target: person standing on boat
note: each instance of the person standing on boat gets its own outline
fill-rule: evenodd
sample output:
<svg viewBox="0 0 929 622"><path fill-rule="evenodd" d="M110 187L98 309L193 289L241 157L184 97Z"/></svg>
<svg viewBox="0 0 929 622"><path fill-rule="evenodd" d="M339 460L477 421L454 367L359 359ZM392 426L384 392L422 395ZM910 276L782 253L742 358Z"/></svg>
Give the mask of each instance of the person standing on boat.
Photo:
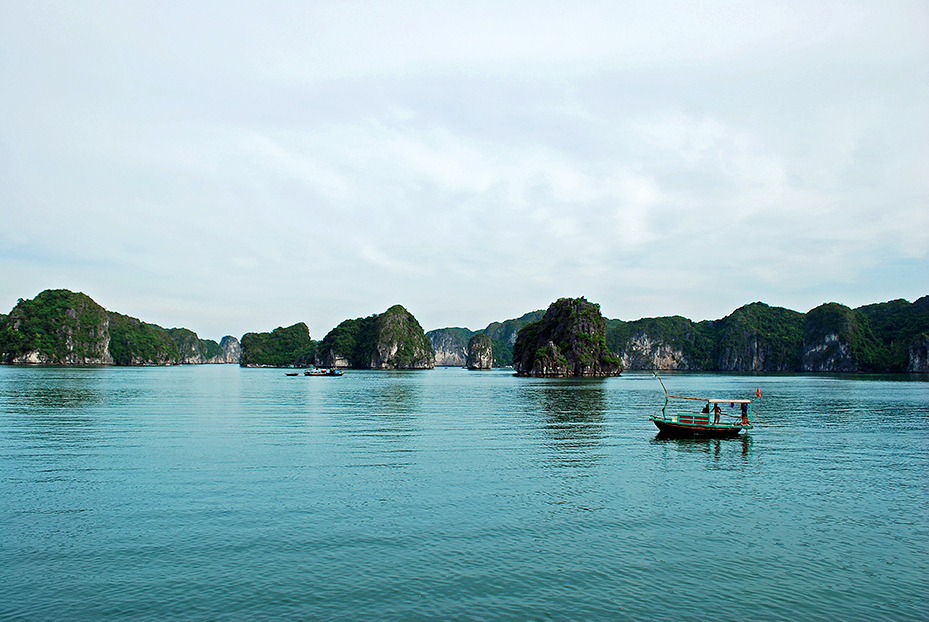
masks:
<svg viewBox="0 0 929 622"><path fill-rule="evenodd" d="M747 425L748 423L747 404L743 402L741 405L741 425Z"/></svg>
<svg viewBox="0 0 929 622"><path fill-rule="evenodd" d="M718 403L714 404L713 411L713 417L714 415L713 423L717 425L720 421L720 417L721 411L719 407Z"/></svg>

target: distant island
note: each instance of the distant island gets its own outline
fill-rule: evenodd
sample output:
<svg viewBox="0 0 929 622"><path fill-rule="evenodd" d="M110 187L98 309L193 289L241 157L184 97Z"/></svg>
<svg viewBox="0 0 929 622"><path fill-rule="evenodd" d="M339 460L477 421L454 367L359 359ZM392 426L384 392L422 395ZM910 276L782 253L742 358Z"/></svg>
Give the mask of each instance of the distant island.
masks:
<svg viewBox="0 0 929 622"><path fill-rule="evenodd" d="M868 305L855 309L834 302L821 305L804 314L758 302L743 306L721 320L696 322L678 316L642 319L632 322L608 321L607 340L611 350L618 353L627 369L648 369L741 372L910 372L929 373L929 296L925 296L912 303L900 300Z"/></svg>
<svg viewBox="0 0 929 622"><path fill-rule="evenodd" d="M181 328L166 329L128 316L106 310L87 295L66 290L45 290L31 300L20 300L8 315L0 315L0 363L15 363L74 365L165 365L239 362L239 341L233 337L224 337L221 343L201 339L192 331Z"/></svg>
<svg viewBox="0 0 929 622"><path fill-rule="evenodd" d="M360 369L432 369L435 365L432 346L415 317L400 305L394 305L384 313L342 322L317 345L317 362L326 367L344 367Z"/></svg>
<svg viewBox="0 0 929 622"><path fill-rule="evenodd" d="M569 345L579 339L600 341L600 332L559 342L558 331L550 333L543 345L530 339L534 330L537 340L546 310L536 310L515 319L492 323L483 329L445 328L424 332L417 319L399 304L381 314L343 321L320 341L312 340L305 322L263 333L247 333L239 339L228 335L218 342L201 339L188 328L165 328L107 310L83 293L48 289L31 300L20 299L8 315L0 314L0 363L75 365L165 365L234 363L246 366L334 366L364 369L428 369L434 366L467 366L473 369L512 366L525 374L539 363L539 369L555 370L563 357L573 370L595 355ZM680 316L648 318L632 321L604 319L605 350L597 350L596 356L614 357L621 368L632 370L673 370L739 372L929 372L929 295L912 302L901 299L852 308L831 301L804 313L757 302L745 305L722 319L696 322ZM536 356L549 341L558 348L549 352L550 361ZM514 348L524 328L531 327L522 339L532 348ZM577 359L569 361L563 346Z"/></svg>
<svg viewBox="0 0 929 622"><path fill-rule="evenodd" d="M722 319L696 322L680 316L648 318L632 321L606 319L606 341L609 351L617 355L624 369L741 372L860 372L929 373L929 295L911 303L902 299L853 308L832 301L804 313L756 302L741 307ZM477 332L462 328L437 329L427 332L435 350L437 366L462 366L467 364L470 338L483 332L491 338L495 366L513 366L513 349L520 329L541 319L545 311L534 311L517 319L494 323Z"/></svg>

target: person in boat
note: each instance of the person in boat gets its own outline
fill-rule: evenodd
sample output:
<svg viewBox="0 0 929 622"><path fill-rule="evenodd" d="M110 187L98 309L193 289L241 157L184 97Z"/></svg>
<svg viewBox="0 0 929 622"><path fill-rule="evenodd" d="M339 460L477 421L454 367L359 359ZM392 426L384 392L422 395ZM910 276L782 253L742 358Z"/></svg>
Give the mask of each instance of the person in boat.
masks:
<svg viewBox="0 0 929 622"><path fill-rule="evenodd" d="M708 401L701 411L702 414L708 414L710 406Z"/></svg>
<svg viewBox="0 0 929 622"><path fill-rule="evenodd" d="M741 425L748 425L747 403L741 403Z"/></svg>
<svg viewBox="0 0 929 622"><path fill-rule="evenodd" d="M720 417L721 411L719 407L718 403L714 404L713 411L713 423L717 425L720 421Z"/></svg>

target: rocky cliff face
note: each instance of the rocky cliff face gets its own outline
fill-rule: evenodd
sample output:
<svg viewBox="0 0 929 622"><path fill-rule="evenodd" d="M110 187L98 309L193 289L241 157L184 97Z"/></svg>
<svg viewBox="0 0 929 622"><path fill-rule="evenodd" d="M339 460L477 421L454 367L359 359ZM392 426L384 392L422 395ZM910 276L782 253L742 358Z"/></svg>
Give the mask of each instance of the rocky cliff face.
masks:
<svg viewBox="0 0 929 622"><path fill-rule="evenodd" d="M829 333L817 339L804 342L801 354L801 370L808 372L849 372L857 370L850 346L837 333Z"/></svg>
<svg viewBox="0 0 929 622"><path fill-rule="evenodd" d="M640 333L631 337L619 354L623 369L648 370L690 370L694 368L687 358L682 349L674 347L646 333Z"/></svg>
<svg viewBox="0 0 929 622"><path fill-rule="evenodd" d="M913 373L929 373L929 335L923 334L912 342L908 349L909 361L907 371Z"/></svg>
<svg viewBox="0 0 929 622"><path fill-rule="evenodd" d="M852 309L836 303L825 304L804 314L759 303L747 304L721 320L696 322L677 316L632 321L608 320L607 342L610 351L619 353L621 364L632 369L735 371L812 371L927 372L929 328L929 295L910 303L901 299ZM234 337L224 337L221 344L201 339L187 329L167 329L106 310L85 295L64 290L47 290L32 300L20 300L9 315L0 314L0 363L153 365L188 363L242 363L243 347ZM271 358L293 364L315 360L320 364L339 367L414 368L430 367L428 351L434 351L438 365L467 366L468 340L476 333L464 328L441 329L428 333L428 345L418 341L417 322L393 322L402 336L394 341L381 339L380 315L343 322L320 345L319 353L305 328L286 332L255 343ZM535 311L517 319L491 323L483 332L491 338L494 366L513 365L513 349L520 329L543 318L547 311ZM554 339L536 347L540 375L573 374L563 363L570 345Z"/></svg>
<svg viewBox="0 0 929 622"><path fill-rule="evenodd" d="M220 341L219 345L222 350L222 354L219 359L211 362L233 364L239 364L241 356L241 346L239 340L232 336L224 336Z"/></svg>
<svg viewBox="0 0 929 622"><path fill-rule="evenodd" d="M715 331L711 322L696 323L681 316L648 318L627 322L616 320L607 320L607 343L611 351L618 353L625 369L701 370L715 365Z"/></svg>
<svg viewBox="0 0 929 622"><path fill-rule="evenodd" d="M626 368L726 371L868 372L905 371L920 368L920 335L929 333L929 297L922 297L914 303L898 300L853 309L837 303L825 303L804 314L758 302L741 307L723 319L696 323L681 317L648 318L629 322L608 320L608 340L611 349L619 354Z"/></svg>
<svg viewBox="0 0 929 622"><path fill-rule="evenodd" d="M346 367L366 369L430 369L436 366L432 346L416 318L400 305L395 305L382 314L342 322L320 342L317 354L317 364L329 367Z"/></svg>
<svg viewBox="0 0 929 622"><path fill-rule="evenodd" d="M467 366L468 343L473 334L484 333L490 337L493 353L493 365L499 367L511 366L513 362L513 347L519 330L526 325L543 317L544 310L527 313L519 318L490 323L484 330L472 331L466 328L446 328L433 330L426 333L432 343L437 366Z"/></svg>
<svg viewBox="0 0 929 622"><path fill-rule="evenodd" d="M541 320L526 325L518 333L513 350L513 366L518 375L525 376L545 377L612 376L619 375L622 369L619 359L608 350L606 343L606 323L600 312L599 305L591 303L582 298L572 299L560 299L550 306Z"/></svg>
<svg viewBox="0 0 929 622"><path fill-rule="evenodd" d="M499 367L513 366L513 350L516 340L519 331L528 324L539 320L544 316L545 310L538 310L524 314L518 318L506 320L502 322L494 322L490 324L482 331L490 337L493 345L494 355L494 364Z"/></svg>
<svg viewBox="0 0 929 622"><path fill-rule="evenodd" d="M492 369L494 362L492 344L491 338L487 334L479 333L471 337L468 344L468 353L466 365L469 370L487 370Z"/></svg>
<svg viewBox="0 0 929 622"><path fill-rule="evenodd" d="M718 367L719 371L736 371L740 372L755 371L788 371L790 367L789 363L783 360L774 360L770 346L759 339L757 335L751 333L747 333L739 336L738 342L726 344L721 348Z"/></svg>
<svg viewBox="0 0 929 622"><path fill-rule="evenodd" d="M463 328L445 328L430 331L426 333L431 343L434 353L436 366L464 367L467 363L468 349L468 341L473 334L470 330Z"/></svg>
<svg viewBox="0 0 929 622"><path fill-rule="evenodd" d="M201 340L196 333L188 329L180 328L167 329L168 335L177 346L178 351L177 362L183 364L202 364L221 363L225 362L223 348L213 340Z"/></svg>
<svg viewBox="0 0 929 622"><path fill-rule="evenodd" d="M800 371L815 372L850 372L859 370L858 354L863 352L854 345L861 345L863 341L871 342L875 341L868 328L852 309L837 303L828 303L815 308L806 314L804 330L800 356L801 360Z"/></svg>

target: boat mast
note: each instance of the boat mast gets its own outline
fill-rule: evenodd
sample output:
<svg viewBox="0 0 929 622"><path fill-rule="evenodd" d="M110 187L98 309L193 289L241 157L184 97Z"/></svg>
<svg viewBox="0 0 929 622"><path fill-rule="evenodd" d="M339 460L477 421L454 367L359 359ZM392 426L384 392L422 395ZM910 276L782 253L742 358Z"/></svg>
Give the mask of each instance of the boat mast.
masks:
<svg viewBox="0 0 929 622"><path fill-rule="evenodd" d="M667 390L664 385L659 375L655 372L652 372L659 381L665 394L665 402L662 408L662 415L664 419L667 416L666 409L669 402L669 396Z"/></svg>

